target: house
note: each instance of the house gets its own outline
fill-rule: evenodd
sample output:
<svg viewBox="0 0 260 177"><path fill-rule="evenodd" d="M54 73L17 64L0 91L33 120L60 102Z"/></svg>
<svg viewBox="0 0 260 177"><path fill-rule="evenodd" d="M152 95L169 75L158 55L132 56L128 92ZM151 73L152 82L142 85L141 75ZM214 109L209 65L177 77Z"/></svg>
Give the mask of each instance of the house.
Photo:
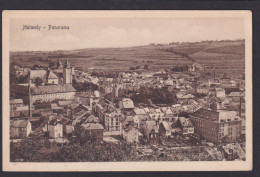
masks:
<svg viewBox="0 0 260 177"><path fill-rule="evenodd" d="M85 122L88 123L99 123L100 122L98 117L96 117L92 115L90 115L86 120Z"/></svg>
<svg viewBox="0 0 260 177"><path fill-rule="evenodd" d="M192 113L197 111L197 110L201 108L201 106L195 101L191 103L192 104L182 106L182 107L184 111L184 112L188 113Z"/></svg>
<svg viewBox="0 0 260 177"><path fill-rule="evenodd" d="M143 108L146 114L150 114L151 112L149 108L147 107L145 108Z"/></svg>
<svg viewBox="0 0 260 177"><path fill-rule="evenodd" d="M46 74L47 74L47 79L46 84L52 85L56 85L59 84L59 78L50 70L48 70Z"/></svg>
<svg viewBox="0 0 260 177"><path fill-rule="evenodd" d="M210 109L215 111L219 110L223 110L225 109L229 106L230 102L228 99L224 98L218 98L212 95L210 96L209 96L207 100L207 105L209 109L210 107Z"/></svg>
<svg viewBox="0 0 260 177"><path fill-rule="evenodd" d="M71 116L69 116L71 119L76 120L74 119L79 120L85 118L89 116L90 112L85 110L80 110L79 112L73 113L73 110Z"/></svg>
<svg viewBox="0 0 260 177"><path fill-rule="evenodd" d="M27 83L29 83L31 81L32 84L34 84L36 80L36 78L40 78L43 82L44 84L46 81L46 77L47 71L45 70L30 70L28 75L26 79Z"/></svg>
<svg viewBox="0 0 260 177"><path fill-rule="evenodd" d="M93 100L95 99L94 94L91 92L77 92L75 96L77 100L77 102L82 103L84 105L90 105L88 106L92 107Z"/></svg>
<svg viewBox="0 0 260 177"><path fill-rule="evenodd" d="M72 123L74 121L71 120L69 121L65 124L65 130L66 134L70 134L74 131L74 127Z"/></svg>
<svg viewBox="0 0 260 177"><path fill-rule="evenodd" d="M90 107L85 106L82 104L78 104L80 105L75 105L75 107L72 107L72 117L75 113L76 114L80 112L89 112L91 110Z"/></svg>
<svg viewBox="0 0 260 177"><path fill-rule="evenodd" d="M128 98L123 98L122 101L119 102L119 108L124 111L130 111L134 109L135 108L134 104L132 100Z"/></svg>
<svg viewBox="0 0 260 177"><path fill-rule="evenodd" d="M106 111L104 114L104 121L103 119L104 128L105 130L111 132L111 134L116 135L121 135L121 120L123 120L123 116L120 110L116 110L114 111Z"/></svg>
<svg viewBox="0 0 260 177"><path fill-rule="evenodd" d="M240 102L240 99L245 97L245 93L243 92L232 92L228 95L228 99L233 103L237 103Z"/></svg>
<svg viewBox="0 0 260 177"><path fill-rule="evenodd" d="M103 121L105 117L104 116L104 111L105 111L104 107L100 104L94 104L92 107L93 112L95 113L98 118L99 116L99 119Z"/></svg>
<svg viewBox="0 0 260 177"><path fill-rule="evenodd" d="M103 141L103 133L104 129L102 125L98 123L84 123L81 125L84 129L86 134L89 136L93 138L94 142L99 143Z"/></svg>
<svg viewBox="0 0 260 177"><path fill-rule="evenodd" d="M205 86L199 86L197 87L196 88L196 92L199 94L203 94L207 95L209 91L209 87Z"/></svg>
<svg viewBox="0 0 260 177"><path fill-rule="evenodd" d="M171 107L161 107L162 114L163 113L166 115L173 115L173 113L171 109L169 108Z"/></svg>
<svg viewBox="0 0 260 177"><path fill-rule="evenodd" d="M159 139L159 127L156 121L146 121L143 127L144 131L144 135L146 139L147 139L149 143L158 143Z"/></svg>
<svg viewBox="0 0 260 177"><path fill-rule="evenodd" d="M30 135L32 127L31 128L31 124L29 120L11 120L10 123L10 138L13 139L19 139L28 137Z"/></svg>
<svg viewBox="0 0 260 177"><path fill-rule="evenodd" d="M196 112L189 115L194 127L195 134L201 136L209 141L217 143L223 141L232 142L236 142L238 138L241 134L241 118L236 115L238 114L234 111L217 111L209 110L201 108L197 111Z"/></svg>
<svg viewBox="0 0 260 177"><path fill-rule="evenodd" d="M164 121L160 123L159 126L159 134L160 136L167 137L171 136L171 127L170 122L166 121Z"/></svg>
<svg viewBox="0 0 260 177"><path fill-rule="evenodd" d="M48 125L49 135L49 137L54 139L58 138L63 137L63 125L61 121L55 118L51 120Z"/></svg>
<svg viewBox="0 0 260 177"><path fill-rule="evenodd" d="M165 117L163 113L155 113L153 114L149 114L150 119L156 121L160 122L160 121L164 120Z"/></svg>
<svg viewBox="0 0 260 177"><path fill-rule="evenodd" d="M178 118L177 118L173 120L171 124L171 128L170 126L171 130L171 134L176 134L174 135L178 134L178 135L182 134L182 130L180 126L180 124Z"/></svg>
<svg viewBox="0 0 260 177"><path fill-rule="evenodd" d="M134 116L133 117L133 121L135 125L136 125L139 129L142 123L143 125L143 122L141 118L140 118L136 115Z"/></svg>
<svg viewBox="0 0 260 177"><path fill-rule="evenodd" d="M144 109L138 108L136 108L133 110L135 115L145 115L146 113Z"/></svg>
<svg viewBox="0 0 260 177"><path fill-rule="evenodd" d="M133 116L126 116L126 120L125 118L124 122L134 122Z"/></svg>
<svg viewBox="0 0 260 177"><path fill-rule="evenodd" d="M177 96L178 102L180 104L187 104L189 100L194 99L195 96L191 94L187 94L185 95L181 95Z"/></svg>
<svg viewBox="0 0 260 177"><path fill-rule="evenodd" d="M129 143L139 143L140 137L144 136L142 135L134 124L133 122L127 122L127 124L125 124L122 128L122 135L126 142Z"/></svg>
<svg viewBox="0 0 260 177"><path fill-rule="evenodd" d="M62 123L63 135L67 133L67 132L70 133L71 133L69 130L70 126L72 122L73 121L69 119L62 116L59 116L58 120Z"/></svg>
<svg viewBox="0 0 260 177"><path fill-rule="evenodd" d="M191 120L187 118L183 117L179 117L179 120L178 118L180 125L180 126L182 130L183 135L193 134L194 132L194 127Z"/></svg>
<svg viewBox="0 0 260 177"><path fill-rule="evenodd" d="M179 104L174 104L176 105L172 105L171 110L173 113L174 114L178 114L184 111L183 107Z"/></svg>
<svg viewBox="0 0 260 177"><path fill-rule="evenodd" d="M11 99L10 102L10 110L14 110L18 107L22 107L23 105L23 100L21 99Z"/></svg>
<svg viewBox="0 0 260 177"><path fill-rule="evenodd" d="M133 111L133 115L135 115L134 118L137 122L137 118L138 120L138 124L142 123L140 122L148 119L149 119L149 117L148 112L149 112L151 111L147 111L148 109L149 110L147 107L145 111L145 109L141 108L135 108Z"/></svg>
<svg viewBox="0 0 260 177"><path fill-rule="evenodd" d="M154 108L155 112L161 114L162 113L160 108L155 108L155 110Z"/></svg>
<svg viewBox="0 0 260 177"><path fill-rule="evenodd" d="M51 108L53 111L54 112L62 112L63 110L63 108L58 106L57 103L51 103Z"/></svg>

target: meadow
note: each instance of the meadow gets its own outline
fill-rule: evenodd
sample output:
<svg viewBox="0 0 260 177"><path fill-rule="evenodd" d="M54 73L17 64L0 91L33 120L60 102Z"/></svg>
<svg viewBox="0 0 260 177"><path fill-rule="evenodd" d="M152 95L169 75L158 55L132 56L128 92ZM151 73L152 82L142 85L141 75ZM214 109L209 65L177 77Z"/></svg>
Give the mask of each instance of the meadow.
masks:
<svg viewBox="0 0 260 177"><path fill-rule="evenodd" d="M20 52L10 51L10 59L11 63L15 62L15 64L26 67L37 65L48 66L50 62L56 64L59 58L63 63L68 58L73 67L80 67L84 70L103 70L124 71L128 71L132 67L141 66L141 71L144 65L148 65L150 70L156 70L164 68L172 68L178 65L189 65L193 63L193 60L201 65L208 67L215 67L219 73L225 72L229 74L234 74L244 72L245 64L245 40L236 40L234 41L205 41L193 43L185 42L187 43L173 43L165 45L159 44L151 44L146 46L142 46L122 48L91 48L66 51L18 51ZM186 57L178 53L181 53L189 56L192 60L190 60Z"/></svg>

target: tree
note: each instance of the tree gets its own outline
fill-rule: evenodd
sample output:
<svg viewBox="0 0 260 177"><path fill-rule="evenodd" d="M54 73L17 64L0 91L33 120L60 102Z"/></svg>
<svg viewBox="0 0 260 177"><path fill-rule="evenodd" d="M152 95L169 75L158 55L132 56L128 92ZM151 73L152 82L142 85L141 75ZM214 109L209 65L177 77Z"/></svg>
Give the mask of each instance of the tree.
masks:
<svg viewBox="0 0 260 177"><path fill-rule="evenodd" d="M55 66L55 63L54 62L50 62L49 65L49 67L51 67Z"/></svg>
<svg viewBox="0 0 260 177"><path fill-rule="evenodd" d="M38 88L38 86L43 84L43 80L41 78L37 77L35 80L35 84Z"/></svg>

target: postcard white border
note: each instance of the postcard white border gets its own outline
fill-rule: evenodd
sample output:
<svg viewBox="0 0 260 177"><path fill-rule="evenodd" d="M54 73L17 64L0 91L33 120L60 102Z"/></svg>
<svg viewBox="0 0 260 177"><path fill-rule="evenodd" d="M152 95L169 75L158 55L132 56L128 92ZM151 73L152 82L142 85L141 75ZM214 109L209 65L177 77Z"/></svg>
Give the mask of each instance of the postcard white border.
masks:
<svg viewBox="0 0 260 177"><path fill-rule="evenodd" d="M55 11L21 11L11 10L11 11L2 11L2 20L3 24L2 29L2 46L3 51L2 60L2 108L3 112L2 117L2 125L3 171L84 171L247 171L252 170L253 165L252 158L253 151L252 130L252 122L253 118L252 111L252 12L248 10L206 10L201 11L197 10L192 11L180 10L154 11L150 10L134 11ZM13 18L91 18L95 17L108 18L117 18L118 16L123 17L133 17L137 18L142 17L205 17L242 17L245 21L245 31L246 35L245 42L246 46L245 55L246 60L245 64L246 78L246 161L203 161L192 161L186 162L182 161L164 162L72 162L52 163L48 162L42 163L34 162L32 163L10 162L9 124L9 20Z"/></svg>

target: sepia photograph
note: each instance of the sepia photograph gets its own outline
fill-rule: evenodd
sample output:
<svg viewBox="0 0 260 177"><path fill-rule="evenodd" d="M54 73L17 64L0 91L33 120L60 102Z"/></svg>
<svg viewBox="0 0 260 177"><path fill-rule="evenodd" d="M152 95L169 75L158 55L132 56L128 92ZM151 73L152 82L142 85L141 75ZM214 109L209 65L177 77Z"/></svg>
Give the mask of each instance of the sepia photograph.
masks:
<svg viewBox="0 0 260 177"><path fill-rule="evenodd" d="M243 10L235 11L171 11L3 11L3 55L2 59L3 99L3 170L10 171L141 171L147 170L166 171L206 171L251 170L252 165L252 15L250 11Z"/></svg>

